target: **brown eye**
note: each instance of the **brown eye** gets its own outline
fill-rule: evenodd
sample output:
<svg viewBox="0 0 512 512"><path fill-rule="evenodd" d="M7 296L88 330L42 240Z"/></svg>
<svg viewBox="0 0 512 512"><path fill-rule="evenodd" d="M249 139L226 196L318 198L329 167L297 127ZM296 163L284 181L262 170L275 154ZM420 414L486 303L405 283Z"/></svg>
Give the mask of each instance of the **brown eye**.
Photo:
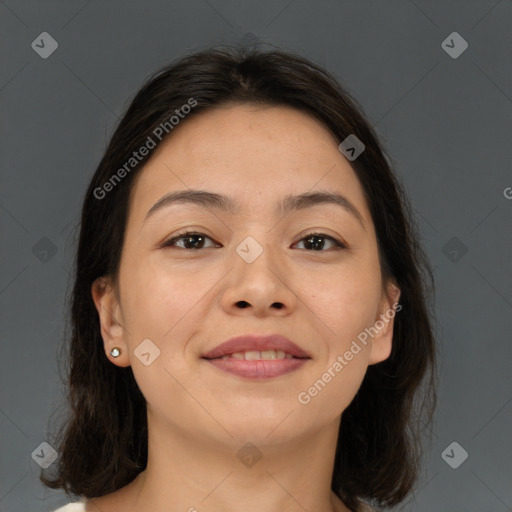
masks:
<svg viewBox="0 0 512 512"><path fill-rule="evenodd" d="M194 250L206 248L205 245L206 240L214 241L210 238L202 233L191 232L187 232L176 236L163 243L161 247L178 247L184 249L190 249ZM212 243L214 244L209 247L219 246L219 244ZM178 244L182 241L182 245Z"/></svg>
<svg viewBox="0 0 512 512"><path fill-rule="evenodd" d="M304 242L305 249L309 250L318 251L324 251L327 241L327 245L331 244L331 248L341 249L346 248L346 245L332 237L321 233L312 233L307 235L298 242L300 243Z"/></svg>

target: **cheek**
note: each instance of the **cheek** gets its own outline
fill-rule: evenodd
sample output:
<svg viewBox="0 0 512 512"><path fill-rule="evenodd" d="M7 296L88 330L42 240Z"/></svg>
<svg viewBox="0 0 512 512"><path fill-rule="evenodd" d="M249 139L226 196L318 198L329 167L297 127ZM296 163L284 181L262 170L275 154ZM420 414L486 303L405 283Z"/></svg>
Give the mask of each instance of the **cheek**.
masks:
<svg viewBox="0 0 512 512"><path fill-rule="evenodd" d="M350 404L359 390L366 371L366 366L359 364L354 365L350 364L339 372L333 370L319 374L315 381L299 395L298 399L300 406L305 408L305 413L310 417L314 417L316 422L327 423L333 420L340 415Z"/></svg>
<svg viewBox="0 0 512 512"><path fill-rule="evenodd" d="M136 264L137 258L133 258L129 263L127 259L125 267L121 267L122 291L123 315L126 323L132 365L135 373L141 365L136 359L137 350L143 341L149 339L159 349L159 355L154 364L168 369L181 378L186 378L188 361L187 350L188 341L197 332L198 326L203 325L207 307L211 305L211 296L208 291L215 293L215 285L223 275L190 269L190 265L176 265L171 268L162 259L140 258Z"/></svg>
<svg viewBox="0 0 512 512"><path fill-rule="evenodd" d="M162 265L157 265L147 261L135 265L127 260L125 267L121 268L123 316L125 320L132 369L138 385L149 404L171 407L171 396L175 402L180 397L182 388L178 385L177 381L190 388L187 362L184 355L187 342L204 314L200 307L200 300L206 292L198 285L191 286L190 277L186 278L183 272L165 270Z"/></svg>
<svg viewBox="0 0 512 512"><path fill-rule="evenodd" d="M330 272L302 278L302 296L306 298L314 324L316 335L322 338L315 344L323 349L318 352L318 364L313 373L310 385L311 394L307 392L306 400L316 401L317 413L335 415L340 413L349 405L360 386L368 367L371 346L358 338L365 329L373 325L377 313L381 291L379 267L370 260L356 263L354 258L353 265L340 265L338 272ZM321 404L328 408L323 410Z"/></svg>
<svg viewBox="0 0 512 512"><path fill-rule="evenodd" d="M336 271L330 268L320 272L305 273L296 281L300 283L299 290L301 298L308 306L321 333L328 337L336 339L342 345L348 341L351 336L355 336L372 322L376 314L381 290L380 281L380 274L370 265L350 265L340 265Z"/></svg>
<svg viewBox="0 0 512 512"><path fill-rule="evenodd" d="M199 302L204 292L200 283L193 279L189 272L185 272L179 269L170 269L155 261L147 260L143 264L127 263L122 277L123 287L123 308L126 312L127 320L132 326L134 331L150 328L154 335L162 336L170 329Z"/></svg>

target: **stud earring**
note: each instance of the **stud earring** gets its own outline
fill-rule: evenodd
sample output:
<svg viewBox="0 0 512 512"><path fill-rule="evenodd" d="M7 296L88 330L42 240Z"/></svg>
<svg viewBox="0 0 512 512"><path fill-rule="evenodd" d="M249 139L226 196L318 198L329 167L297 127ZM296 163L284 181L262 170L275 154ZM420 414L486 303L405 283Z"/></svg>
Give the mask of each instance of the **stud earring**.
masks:
<svg viewBox="0 0 512 512"><path fill-rule="evenodd" d="M121 352L119 348L117 347L115 347L110 351L110 355L115 358L119 356Z"/></svg>

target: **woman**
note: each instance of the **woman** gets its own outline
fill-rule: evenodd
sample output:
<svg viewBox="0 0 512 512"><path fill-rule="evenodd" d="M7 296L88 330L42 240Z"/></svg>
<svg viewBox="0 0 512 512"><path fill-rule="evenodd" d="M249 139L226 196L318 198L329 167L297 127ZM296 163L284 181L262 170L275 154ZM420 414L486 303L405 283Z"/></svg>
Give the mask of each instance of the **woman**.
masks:
<svg viewBox="0 0 512 512"><path fill-rule="evenodd" d="M302 58L285 52L225 49L206 50L186 57L154 74L136 95L115 132L91 182L84 201L72 299L69 385L70 417L55 443L60 454L52 475L41 475L44 484L81 497L81 501L58 510L117 512L300 510L330 512L363 511L393 507L408 498L417 480L420 460L420 420L430 422L435 402L435 340L428 300L433 289L432 271L418 240L406 195L390 169L377 138L355 102L325 70Z"/></svg>

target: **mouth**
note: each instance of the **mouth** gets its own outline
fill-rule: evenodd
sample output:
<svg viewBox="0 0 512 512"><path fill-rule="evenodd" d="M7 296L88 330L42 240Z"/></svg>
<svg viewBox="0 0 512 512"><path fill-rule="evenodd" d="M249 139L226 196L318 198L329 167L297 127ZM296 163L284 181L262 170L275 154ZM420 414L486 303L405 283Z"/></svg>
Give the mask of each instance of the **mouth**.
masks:
<svg viewBox="0 0 512 512"><path fill-rule="evenodd" d="M311 358L308 353L287 338L274 334L269 336L249 335L234 337L211 350L202 356L203 359L221 371L251 380L258 380L276 377L298 370Z"/></svg>
<svg viewBox="0 0 512 512"><path fill-rule="evenodd" d="M300 359L307 359L305 358L299 358L291 354L281 350L267 350L263 351L253 351L237 352L230 354L224 355L221 357L210 359L220 359L225 360L229 359L242 360L276 360L291 359L295 358Z"/></svg>

